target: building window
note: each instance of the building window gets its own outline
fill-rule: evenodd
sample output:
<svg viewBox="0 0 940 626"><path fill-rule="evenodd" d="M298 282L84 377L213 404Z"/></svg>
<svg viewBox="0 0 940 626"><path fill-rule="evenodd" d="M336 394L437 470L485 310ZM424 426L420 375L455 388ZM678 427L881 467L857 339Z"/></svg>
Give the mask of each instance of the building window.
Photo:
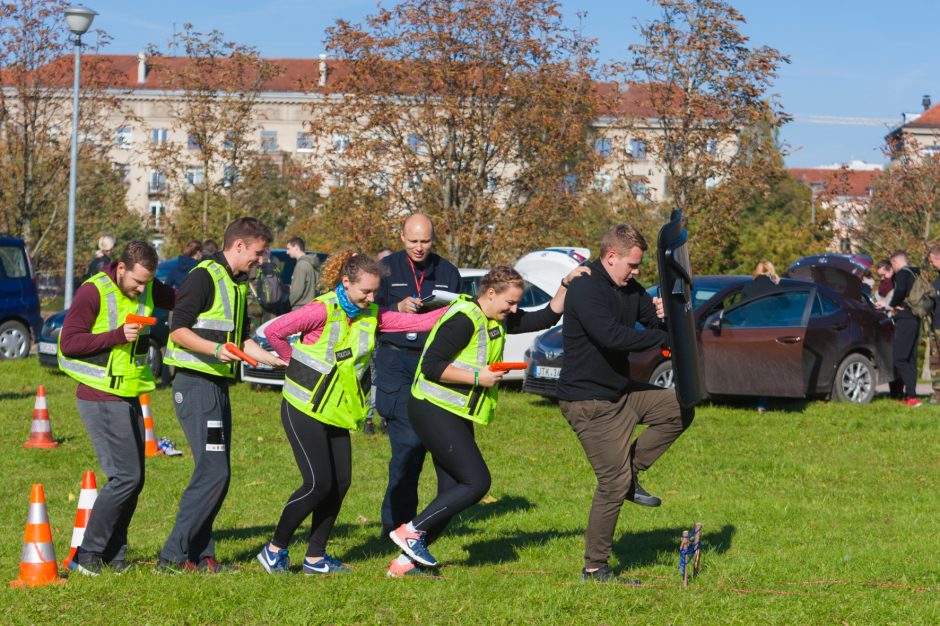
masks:
<svg viewBox="0 0 940 626"><path fill-rule="evenodd" d="M193 167L191 168L187 168L185 172L185 178L190 185L196 186L202 184L204 181L204 172L202 167Z"/></svg>
<svg viewBox="0 0 940 626"><path fill-rule="evenodd" d="M222 181L222 186L227 188L237 183L239 179L239 174L238 169L230 165L224 166Z"/></svg>
<svg viewBox="0 0 940 626"><path fill-rule="evenodd" d="M232 131L226 131L223 144L225 149L230 150L235 148L236 143L240 141L240 136L238 132Z"/></svg>
<svg viewBox="0 0 940 626"><path fill-rule="evenodd" d="M344 153L348 148L350 143L350 139L347 135L334 134L332 138L332 142L334 151L338 153Z"/></svg>
<svg viewBox="0 0 940 626"><path fill-rule="evenodd" d="M924 156L931 157L935 156L940 155L940 145L931 145L923 148L922 152Z"/></svg>
<svg viewBox="0 0 940 626"><path fill-rule="evenodd" d="M298 152L312 152L314 149L314 141L312 133L300 131L297 134L296 148Z"/></svg>
<svg viewBox="0 0 940 626"><path fill-rule="evenodd" d="M629 186L631 194L638 200L646 200L649 196L649 192L646 183L641 180L634 180L630 182Z"/></svg>
<svg viewBox="0 0 940 626"><path fill-rule="evenodd" d="M419 155L423 155L427 154L427 146L421 137L415 134L409 134L407 138L407 142L410 150L414 153Z"/></svg>
<svg viewBox="0 0 940 626"><path fill-rule="evenodd" d="M112 171L119 176L123 184L129 184L130 180L131 166L129 163L125 163L113 162L112 165Z"/></svg>
<svg viewBox="0 0 940 626"><path fill-rule="evenodd" d="M165 207L162 201L151 201L149 204L150 213L151 217L154 221L154 227L158 229L161 227L161 217L164 212L165 214Z"/></svg>
<svg viewBox="0 0 940 626"><path fill-rule="evenodd" d="M606 193L611 191L612 185L612 175L604 173L599 173L594 176L594 189L599 192Z"/></svg>
<svg viewBox="0 0 940 626"><path fill-rule="evenodd" d="M707 154L712 155L717 155L718 141L713 139L706 141L705 150Z"/></svg>
<svg viewBox="0 0 940 626"><path fill-rule="evenodd" d="M148 189L150 193L161 193L166 191L166 175L160 171L154 170L150 174Z"/></svg>
<svg viewBox="0 0 940 626"><path fill-rule="evenodd" d="M637 139L631 139L629 146L629 153L635 160L645 160L647 157L647 145L645 141Z"/></svg>
<svg viewBox="0 0 940 626"><path fill-rule="evenodd" d="M605 158L609 157L611 154L612 142L610 138L598 138L594 140L594 150L596 155Z"/></svg>
<svg viewBox="0 0 940 626"><path fill-rule="evenodd" d="M340 168L334 168L331 173L331 187L343 187L347 184L345 172Z"/></svg>
<svg viewBox="0 0 940 626"><path fill-rule="evenodd" d="M267 153L272 153L278 150L277 131L261 131L261 151Z"/></svg>
<svg viewBox="0 0 940 626"><path fill-rule="evenodd" d="M115 147L120 148L130 148L132 145L132 129L129 127L122 127L117 130L115 136Z"/></svg>
<svg viewBox="0 0 940 626"><path fill-rule="evenodd" d="M151 142L155 144L166 144L168 137L168 131L169 130L165 129L156 128L151 130Z"/></svg>
<svg viewBox="0 0 940 626"><path fill-rule="evenodd" d="M187 138L187 149L192 150L201 150L201 146L197 138L194 134L190 133Z"/></svg>

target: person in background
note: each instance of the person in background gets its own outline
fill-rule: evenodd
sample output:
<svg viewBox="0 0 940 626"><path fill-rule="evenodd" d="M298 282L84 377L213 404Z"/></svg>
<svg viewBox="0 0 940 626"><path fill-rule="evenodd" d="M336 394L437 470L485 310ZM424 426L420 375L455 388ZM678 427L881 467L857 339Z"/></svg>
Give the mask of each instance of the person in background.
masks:
<svg viewBox="0 0 940 626"><path fill-rule="evenodd" d="M83 281L85 281L102 271L112 263L111 258L116 242L115 236L108 234L104 234L99 237L95 253L86 270Z"/></svg>
<svg viewBox="0 0 940 626"><path fill-rule="evenodd" d="M218 250L218 243L213 239L207 239L202 242L202 256L207 257L214 255Z"/></svg>
<svg viewBox="0 0 940 626"><path fill-rule="evenodd" d="M894 290L888 305L894 312L895 330L892 346L893 361L895 373L903 382L903 396L900 404L913 408L922 406L916 392L917 374L917 344L920 334L920 321L909 308L906 302L916 278L920 273L919 268L909 265L907 254L902 249L891 254L890 263L894 271Z"/></svg>
<svg viewBox="0 0 940 626"><path fill-rule="evenodd" d="M753 281L744 286L741 293L741 300L749 299L772 291L780 283L780 278L777 274L774 265L770 261L762 260L757 265L752 274ZM758 414L767 412L768 401L768 397L761 397L758 403L757 410Z"/></svg>
<svg viewBox="0 0 940 626"><path fill-rule="evenodd" d="M175 289L179 289L182 285L183 281L188 273L198 264L202 257L202 243L197 240L190 240L184 246L181 254L177 259L177 264L167 277L166 284Z"/></svg>
<svg viewBox="0 0 940 626"><path fill-rule="evenodd" d="M289 239L286 245L286 249L288 256L296 261L295 267L292 275L289 296L289 304L292 311L304 306L317 297L317 288L320 278L320 261L316 254L307 254L305 247L305 242L300 236L294 236Z"/></svg>
<svg viewBox="0 0 940 626"><path fill-rule="evenodd" d="M934 309L931 324L931 335L933 343L931 347L932 393L929 404L940 404L940 274L938 273L932 284L934 288ZM933 269L940 272L940 252L940 246L932 246L928 252L928 261Z"/></svg>
<svg viewBox="0 0 940 626"><path fill-rule="evenodd" d="M889 316L894 313L887 307L893 295L894 287L894 271L888 260L882 260L876 265L875 272L879 278L879 282L877 290L873 298L876 308L884 309Z"/></svg>
<svg viewBox="0 0 940 626"><path fill-rule="evenodd" d="M395 332L380 334L376 351L376 409L385 420L391 448L391 456L388 468L388 484L381 511L383 536L414 517L418 504L418 485L427 450L411 426L408 408L411 387L428 334L424 332ZM460 291L461 280L459 272L455 266L432 251L434 231L430 218L423 214L412 214L402 224L401 239L404 249L387 256L380 262L390 270L388 276L384 278L374 300L379 306L403 313L418 313L422 307L422 298L431 296L434 290L444 290L456 293Z"/></svg>

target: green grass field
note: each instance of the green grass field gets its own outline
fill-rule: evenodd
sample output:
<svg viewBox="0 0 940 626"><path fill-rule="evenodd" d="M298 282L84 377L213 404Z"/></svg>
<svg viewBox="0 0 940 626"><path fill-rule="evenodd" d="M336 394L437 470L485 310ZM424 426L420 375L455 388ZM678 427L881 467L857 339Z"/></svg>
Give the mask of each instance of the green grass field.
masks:
<svg viewBox="0 0 940 626"><path fill-rule="evenodd" d="M433 551L444 562L443 579L387 579L384 572L395 551L388 540L379 539L379 509L385 484L388 441L380 436L353 435L354 478L329 550L355 568L351 575L323 578L267 576L254 558L300 478L279 422L279 392L237 385L234 391L233 485L216 524L219 559L242 567L232 574L167 576L156 572L155 558L172 525L176 504L192 468L191 457L173 413L169 389L157 390L152 399L157 435L173 437L187 455L148 460L147 481L130 532L130 556L139 564L128 575L73 579L57 587L0 591L0 622L5 623L474 623L590 623L813 624L940 623L940 567L936 558L940 456L940 408L903 409L887 399L863 407L824 403L778 404L761 416L750 405L702 407L694 425L645 477L644 487L665 499L659 510L625 504L616 536L612 567L642 585L579 583L584 527L595 480L576 440L554 404L510 390L502 395L498 420L476 432L494 478L490 496L455 521ZM75 407L73 381L30 360L0 363L0 476L0 563L8 580L16 579L31 482L44 483L58 559L67 554L82 473L93 468L104 483ZM685 591L676 571L679 534L698 520L704 524L703 570ZM37 383L46 385L53 433L63 444L55 450L25 450ZM306 544L306 528L290 547L297 564ZM434 492L433 471L427 471L422 487L422 503Z"/></svg>

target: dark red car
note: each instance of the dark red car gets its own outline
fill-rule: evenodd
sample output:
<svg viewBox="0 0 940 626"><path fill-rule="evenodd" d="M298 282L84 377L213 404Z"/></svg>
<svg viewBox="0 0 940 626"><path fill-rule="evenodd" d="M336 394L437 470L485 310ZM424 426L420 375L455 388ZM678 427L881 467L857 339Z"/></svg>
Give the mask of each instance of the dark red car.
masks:
<svg viewBox="0 0 940 626"><path fill-rule="evenodd" d="M876 385L891 378L891 343L893 324L865 298L859 277L841 271L837 277L841 282L839 291L827 285L803 280L783 279L776 288L747 300L741 300L741 290L751 279L746 276L700 276L695 278L692 291L706 390L710 396L831 397L838 400L867 403L874 397ZM528 366L523 389L540 395L553 396L563 357L561 327L539 335L526 355ZM672 387L671 362L658 349L630 354L631 377L665 387Z"/></svg>

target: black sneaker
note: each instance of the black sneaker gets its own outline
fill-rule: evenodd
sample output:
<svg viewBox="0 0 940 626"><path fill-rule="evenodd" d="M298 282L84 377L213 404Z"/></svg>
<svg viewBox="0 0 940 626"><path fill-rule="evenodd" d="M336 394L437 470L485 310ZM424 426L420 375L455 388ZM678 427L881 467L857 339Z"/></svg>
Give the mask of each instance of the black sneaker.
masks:
<svg viewBox="0 0 940 626"><path fill-rule="evenodd" d="M107 564L112 572L116 575L120 575L124 573L133 567L133 563L123 559L120 560L116 559Z"/></svg>
<svg viewBox="0 0 940 626"><path fill-rule="evenodd" d="M212 557L204 557L195 567L196 571L216 574L237 571L234 567L220 563Z"/></svg>
<svg viewBox="0 0 940 626"><path fill-rule="evenodd" d="M583 569L580 575L580 580L587 582L595 582L604 583L616 580L616 576L612 570L605 564L596 570L590 571Z"/></svg>
<svg viewBox="0 0 940 626"><path fill-rule="evenodd" d="M661 499L648 493L642 487L638 482L636 475L636 471L634 471L632 485L626 496L626 500L630 501L643 506L653 507L657 507L661 505Z"/></svg>
<svg viewBox="0 0 940 626"><path fill-rule="evenodd" d="M79 551L69 564L69 570L76 573L86 576L95 577L100 575L105 567L101 555L96 553Z"/></svg>
<svg viewBox="0 0 940 626"><path fill-rule="evenodd" d="M178 574L197 571L196 564L190 561L177 562L166 559L162 557L159 557L157 565L161 571L168 574Z"/></svg>
<svg viewBox="0 0 940 626"><path fill-rule="evenodd" d="M375 435L376 431L373 422L369 420L365 422L363 429L363 433L367 435Z"/></svg>

